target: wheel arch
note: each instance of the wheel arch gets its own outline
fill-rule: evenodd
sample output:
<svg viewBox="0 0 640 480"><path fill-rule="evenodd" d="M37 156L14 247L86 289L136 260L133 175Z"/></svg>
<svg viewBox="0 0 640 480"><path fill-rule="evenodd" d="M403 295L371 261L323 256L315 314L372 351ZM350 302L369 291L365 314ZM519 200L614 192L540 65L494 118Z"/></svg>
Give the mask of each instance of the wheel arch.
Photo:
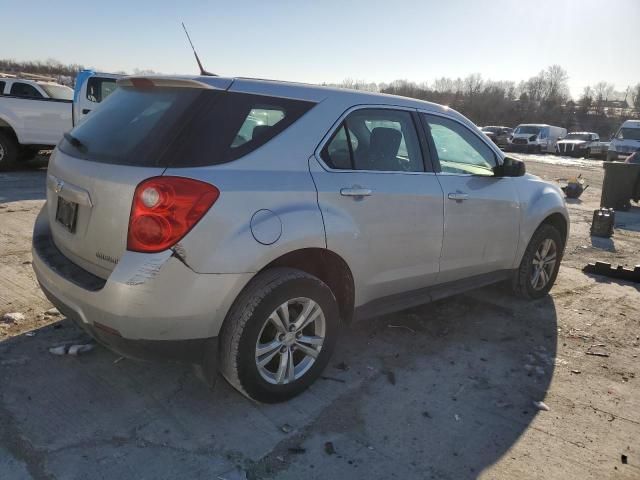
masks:
<svg viewBox="0 0 640 480"><path fill-rule="evenodd" d="M0 132L4 133L8 135L16 141L16 143L21 144L20 139L18 135L18 132L11 123L4 115L0 115Z"/></svg>
<svg viewBox="0 0 640 480"><path fill-rule="evenodd" d="M338 303L341 317L344 322L351 322L354 310L355 286L352 272L345 260L333 251L323 248L312 247L295 250L289 252L273 260L262 268L256 275L276 267L285 267L294 268L315 276L324 282L333 292Z"/></svg>

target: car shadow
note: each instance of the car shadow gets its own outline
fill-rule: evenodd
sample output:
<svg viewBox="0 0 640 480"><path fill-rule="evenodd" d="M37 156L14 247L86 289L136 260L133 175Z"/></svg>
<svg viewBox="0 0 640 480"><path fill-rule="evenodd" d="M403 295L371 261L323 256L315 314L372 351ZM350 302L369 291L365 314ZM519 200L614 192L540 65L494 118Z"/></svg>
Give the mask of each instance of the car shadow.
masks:
<svg viewBox="0 0 640 480"><path fill-rule="evenodd" d="M352 478L475 478L510 449L539 413L533 403L544 399L554 372L557 337L557 313L551 296L531 303L515 299L492 287L346 327L333 358L321 377L307 392L286 403L274 405L256 404L237 393L221 378L209 388L190 367L166 363L150 363L123 359L101 347L78 357L50 355L49 346L85 341L84 334L67 319L34 332L35 336L23 336L0 342L0 374L3 379L0 410L4 420L0 445L21 461L47 465L48 474L70 478L90 478L99 462L103 478L122 477L134 471L137 477L174 478L178 474L187 478L219 474L236 469L246 470L250 478L276 477L285 471L288 477L327 478L328 474Z"/></svg>

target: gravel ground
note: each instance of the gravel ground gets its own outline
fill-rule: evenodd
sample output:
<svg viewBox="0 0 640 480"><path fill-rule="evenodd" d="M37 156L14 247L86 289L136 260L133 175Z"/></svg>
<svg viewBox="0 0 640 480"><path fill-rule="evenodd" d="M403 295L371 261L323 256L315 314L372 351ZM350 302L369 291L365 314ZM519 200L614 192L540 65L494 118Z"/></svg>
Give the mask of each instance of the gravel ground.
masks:
<svg viewBox="0 0 640 480"><path fill-rule="evenodd" d="M442 478L639 479L640 475L640 393L638 367L640 325L638 285L582 274L585 263L598 260L631 266L640 263L640 207L617 216L617 229L611 241L589 237L592 210L598 207L602 182L602 162L523 154L529 171L551 181L581 173L590 186L580 200L569 203L572 225L565 259L551 296L533 303L521 302L495 286L348 327L323 378L306 393L284 405L258 405L240 396L220 379L212 389L204 385L190 367L125 360L100 347L79 357L55 357L47 351L52 346L83 340L83 334L65 318L51 314L49 304L38 289L30 265L30 238L33 221L43 202L45 172L40 162L28 169L0 174L0 314L19 311L25 318L0 325L0 479L169 478ZM543 401L550 410L539 410L533 402Z"/></svg>

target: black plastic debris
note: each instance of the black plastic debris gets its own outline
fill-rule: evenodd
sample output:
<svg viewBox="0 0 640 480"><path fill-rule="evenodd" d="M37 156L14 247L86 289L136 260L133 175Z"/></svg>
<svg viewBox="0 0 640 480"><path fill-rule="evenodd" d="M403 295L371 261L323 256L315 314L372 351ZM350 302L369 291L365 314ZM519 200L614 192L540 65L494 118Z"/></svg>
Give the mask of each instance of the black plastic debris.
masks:
<svg viewBox="0 0 640 480"><path fill-rule="evenodd" d="M601 208L593 211L593 217L590 232L593 237L594 236L609 238L613 235L615 223L615 210L611 208Z"/></svg>
<svg viewBox="0 0 640 480"><path fill-rule="evenodd" d="M593 274L600 275L623 280L631 282L640 283L640 265L636 265L633 270L619 266L613 268L610 263L601 262L596 262L596 264L590 263L583 267L583 272Z"/></svg>
<svg viewBox="0 0 640 480"><path fill-rule="evenodd" d="M561 188L567 198L578 199L582 194L588 187L584 185L584 179L582 179L581 174L576 177L571 178L567 180L567 184Z"/></svg>

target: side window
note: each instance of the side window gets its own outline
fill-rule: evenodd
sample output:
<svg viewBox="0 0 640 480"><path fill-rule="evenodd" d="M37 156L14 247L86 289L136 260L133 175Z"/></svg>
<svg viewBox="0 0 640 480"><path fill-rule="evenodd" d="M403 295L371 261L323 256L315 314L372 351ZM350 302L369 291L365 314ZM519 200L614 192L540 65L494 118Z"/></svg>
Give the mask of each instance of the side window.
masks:
<svg viewBox="0 0 640 480"><path fill-rule="evenodd" d="M362 109L349 114L343 123L323 150L321 155L325 162L333 168L342 169L383 171L416 172L424 172L424 166L418 138L412 116L409 112L383 109Z"/></svg>
<svg viewBox="0 0 640 480"><path fill-rule="evenodd" d="M0 95L2 95L4 94L4 90L5 88L6 82L2 81L0 81Z"/></svg>
<svg viewBox="0 0 640 480"><path fill-rule="evenodd" d="M231 147L235 148L256 139L268 131L279 122L284 119L286 113L283 108L276 106L269 106L265 105L252 108L244 120L233 141Z"/></svg>
<svg viewBox="0 0 640 480"><path fill-rule="evenodd" d="M476 135L460 123L443 117L432 115L424 115L436 149L442 172L449 173L482 175L493 176L493 169L496 165L496 159L493 150Z"/></svg>
<svg viewBox="0 0 640 480"><path fill-rule="evenodd" d="M11 87L10 94L16 96L32 98L43 98L42 94L34 87L32 85L20 82L14 82Z"/></svg>
<svg viewBox="0 0 640 480"><path fill-rule="evenodd" d="M116 88L116 79L92 77L87 80L86 98L90 101L97 103L104 101Z"/></svg>
<svg viewBox="0 0 640 480"><path fill-rule="evenodd" d="M326 144L321 153L321 156L327 165L335 169L354 169L351 160L351 152L353 148L353 143L351 150L349 147L349 139L344 122L339 129L334 134L331 140Z"/></svg>

